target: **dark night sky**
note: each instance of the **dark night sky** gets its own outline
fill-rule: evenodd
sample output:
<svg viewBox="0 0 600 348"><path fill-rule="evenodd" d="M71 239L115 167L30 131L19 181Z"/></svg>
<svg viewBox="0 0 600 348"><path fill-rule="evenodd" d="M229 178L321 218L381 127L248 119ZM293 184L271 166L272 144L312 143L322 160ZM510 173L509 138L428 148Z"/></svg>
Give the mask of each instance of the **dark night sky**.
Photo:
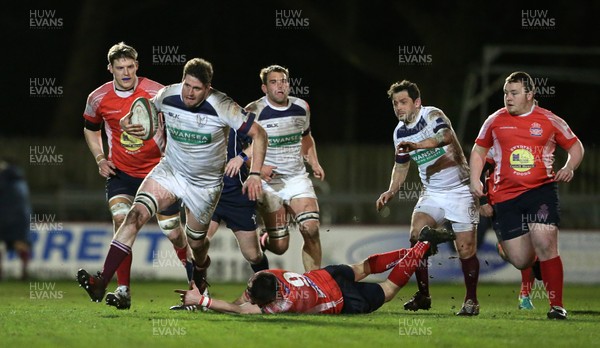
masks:
<svg viewBox="0 0 600 348"><path fill-rule="evenodd" d="M228 94L243 106L261 96L258 72L261 67L275 63L287 66L296 82L297 92L311 104L313 134L320 143L391 143L391 131L396 123L386 92L392 82L406 78L420 84L424 105L434 105L444 109L456 127L463 99L465 81L470 71L476 71L482 61L482 48L486 45L599 47L597 16L600 5L592 1L571 1L559 4L520 2L445 2L441 7L433 2L367 1L247 1L240 4L230 1L203 1L181 2L167 1L121 2L77 2L73 5L62 2L20 3L20 9L2 13L5 77L3 86L5 122L0 128L0 136L81 137L82 114L87 94L112 77L106 70L106 51L113 44L121 40L134 46L140 54L140 75L168 84L180 81L181 63L159 64L160 59L202 57L212 62L215 68L214 87ZM540 103L565 119L588 146L597 144L598 132L586 123L600 108L600 79L599 56L513 54L500 57L497 62L510 67L553 67L546 71L565 69L569 78L558 78L547 71L534 76L545 83L546 95L539 97ZM412 56L429 57L429 65L400 63L400 47L424 51ZM480 115L478 109L471 113L464 135L465 141L471 142L480 126ZM52 96L31 96L32 80L63 91ZM499 87L487 105L490 113L503 105ZM54 28L32 26L32 18L61 24ZM524 27L523 19L543 20L553 25ZM586 79L570 73L577 68L587 69ZM512 72L507 70L492 76L492 80ZM291 16L299 25L284 25ZM528 10L539 15L526 17L523 12Z"/></svg>

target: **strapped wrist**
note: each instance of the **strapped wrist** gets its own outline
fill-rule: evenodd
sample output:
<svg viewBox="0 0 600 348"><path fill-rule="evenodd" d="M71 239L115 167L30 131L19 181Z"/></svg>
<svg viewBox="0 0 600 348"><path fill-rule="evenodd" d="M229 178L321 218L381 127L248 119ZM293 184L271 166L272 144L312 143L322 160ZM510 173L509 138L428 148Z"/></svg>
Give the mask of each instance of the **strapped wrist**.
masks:
<svg viewBox="0 0 600 348"><path fill-rule="evenodd" d="M103 153L96 155L95 158L97 164L99 164L101 161L106 160L106 159ZM100 156L100 160L99 158Z"/></svg>
<svg viewBox="0 0 600 348"><path fill-rule="evenodd" d="M249 158L243 151L239 153L238 156L242 158L244 162L248 161Z"/></svg>

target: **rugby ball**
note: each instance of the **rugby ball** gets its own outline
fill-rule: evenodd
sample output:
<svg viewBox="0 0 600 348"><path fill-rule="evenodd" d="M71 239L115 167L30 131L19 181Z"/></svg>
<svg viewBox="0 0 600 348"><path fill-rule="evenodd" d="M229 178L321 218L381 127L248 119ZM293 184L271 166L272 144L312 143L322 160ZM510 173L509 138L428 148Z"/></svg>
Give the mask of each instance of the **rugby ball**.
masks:
<svg viewBox="0 0 600 348"><path fill-rule="evenodd" d="M138 124L143 126L144 130L144 134L138 137L143 140L148 140L153 138L158 128L158 112L154 106L147 98L143 97L137 97L133 102L130 109L131 116L130 121L131 124Z"/></svg>

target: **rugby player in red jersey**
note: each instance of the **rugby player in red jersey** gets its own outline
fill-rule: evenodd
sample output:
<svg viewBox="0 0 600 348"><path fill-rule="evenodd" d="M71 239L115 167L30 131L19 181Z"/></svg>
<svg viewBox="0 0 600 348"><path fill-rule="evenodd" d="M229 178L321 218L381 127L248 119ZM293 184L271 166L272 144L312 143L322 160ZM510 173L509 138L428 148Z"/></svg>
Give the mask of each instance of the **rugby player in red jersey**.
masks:
<svg viewBox="0 0 600 348"><path fill-rule="evenodd" d="M485 163L488 150L494 147L494 160L496 164L491 180L497 231L502 248L513 265L520 270L531 267L537 254L540 261L541 274L549 297L550 309L546 316L550 319L567 319L567 312L563 307L563 267L558 248L559 203L557 189L557 182L570 182L584 155L583 145L564 120L551 112L536 105L534 100L535 86L532 78L526 72L514 72L506 78L504 86L504 107L489 116L481 128L470 156L471 191L478 196L483 196L482 184L479 178ZM569 153L566 162L557 172L553 171L554 152L557 144Z"/></svg>
<svg viewBox="0 0 600 348"><path fill-rule="evenodd" d="M247 289L239 299L232 303L202 295L195 286L192 290L176 290L181 296L183 305L198 305L219 312L245 314L305 313L310 314L353 314L373 312L392 299L409 280L424 256L429 252L431 246L456 239L453 231L442 229L432 229L426 226L420 232L419 241L410 249L400 249L384 253L372 255L362 262L351 265L334 265L300 274L283 270L267 270L256 273L249 281ZM387 279L380 283L359 282L370 274L381 273L392 269Z"/></svg>
<svg viewBox="0 0 600 348"><path fill-rule="evenodd" d="M137 190L145 177L160 160L165 143L164 132L157 132L153 139L144 141L129 134L122 130L119 122L130 110L132 102L139 97L152 98L164 85L147 78L136 76L139 67L137 51L132 47L121 42L112 46L108 52L108 70L113 76L113 80L104 84L89 94L84 113L84 134L88 147L98 165L99 174L106 179L106 196L112 217L114 233L118 230L131 206ZM157 214L158 223L162 231L172 242L179 258L191 274L191 252L188 247L187 240L180 223L180 204L176 203ZM130 285L130 275L132 256L130 253L117 270L117 291L107 294L106 303L119 309L129 309L131 304ZM101 131L103 125L108 139L108 154L105 154Z"/></svg>

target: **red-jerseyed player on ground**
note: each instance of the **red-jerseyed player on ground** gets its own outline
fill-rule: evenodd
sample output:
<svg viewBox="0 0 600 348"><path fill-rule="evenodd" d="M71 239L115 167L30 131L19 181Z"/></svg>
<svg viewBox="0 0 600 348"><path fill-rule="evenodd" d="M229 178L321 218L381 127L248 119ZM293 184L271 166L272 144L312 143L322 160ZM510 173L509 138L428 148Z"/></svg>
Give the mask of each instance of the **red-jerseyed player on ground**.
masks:
<svg viewBox="0 0 600 348"><path fill-rule="evenodd" d="M89 94L84 113L84 135L88 146L97 163L100 175L106 178L106 196L112 216L114 232L118 230L131 206L138 187L146 176L160 160L165 143L164 132L158 131L153 139L143 141L123 131L118 121L129 112L132 102L139 97L152 98L164 85L147 78L137 76L138 67L137 52L133 47L121 42L112 46L108 52L108 69L113 76L113 80L104 84ZM172 242L179 258L189 270L191 280L191 250L189 251L186 237L182 230L179 217L180 205L176 203L157 215L158 223L162 231ZM130 273L132 258L131 253L117 270L118 289L113 293L107 293L106 303L119 309L129 309L131 304L130 285ZM109 155L104 153L101 129L103 124L108 139Z"/></svg>
<svg viewBox="0 0 600 348"><path fill-rule="evenodd" d="M501 245L510 262L519 269L531 267L537 254L540 261L541 274L549 297L550 310L547 314L548 319L567 319L567 313L563 306L563 267L558 247L559 204L557 190L557 182L568 182L572 180L574 172L582 161L584 152L583 146L564 120L549 111L538 106L534 102L535 88L533 80L526 72L514 72L506 78L504 86L504 107L489 116L481 128L470 157L471 181L471 191L478 196L483 196L482 184L479 177L484 166L488 150L493 147L496 166L491 179L493 180L492 191L497 234L501 239ZM557 144L569 153L565 165L555 173L552 168L554 151Z"/></svg>
<svg viewBox="0 0 600 348"><path fill-rule="evenodd" d="M419 239L412 248L395 250L385 253L372 255L362 262L351 265L334 265L300 274L283 270L267 270L256 273L248 282L248 288L238 300L232 303L202 295L195 286L190 290L175 290L181 294L183 305L199 305L217 312L247 314L304 313L311 314L352 314L373 312L392 299L409 280L418 265L432 246L455 239L454 233L447 230L437 230L424 227L420 234ZM359 282L370 274L381 273L392 269L387 279L380 283Z"/></svg>

